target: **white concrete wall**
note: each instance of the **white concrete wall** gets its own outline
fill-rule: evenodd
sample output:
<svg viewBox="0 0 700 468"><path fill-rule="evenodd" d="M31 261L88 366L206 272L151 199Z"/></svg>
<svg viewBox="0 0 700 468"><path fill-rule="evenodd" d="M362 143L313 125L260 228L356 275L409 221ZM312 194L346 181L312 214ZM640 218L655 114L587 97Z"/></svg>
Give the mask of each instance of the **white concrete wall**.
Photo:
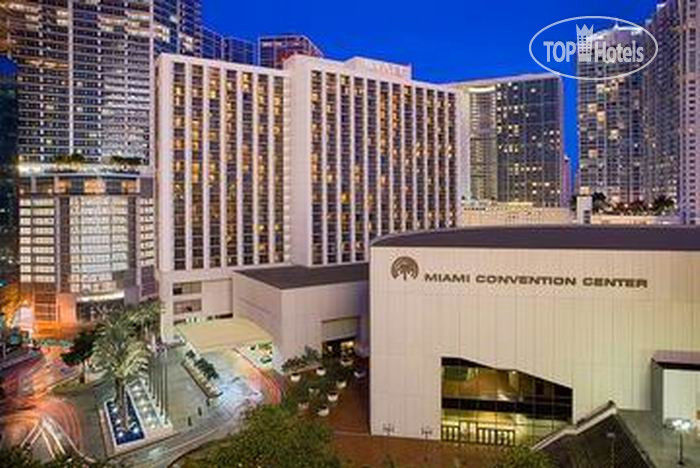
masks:
<svg viewBox="0 0 700 468"><path fill-rule="evenodd" d="M249 319L261 327L271 335L278 349L284 350L285 342L282 325L282 292L278 289L259 281L253 279L241 274L235 274L233 280L233 309L235 315Z"/></svg>
<svg viewBox="0 0 700 468"><path fill-rule="evenodd" d="M322 333L322 321L351 317L358 317L363 324L362 317L369 313L368 286L367 281L285 290L283 294L283 314L284 346L281 353L287 358L302 353L306 345L320 349L323 340ZM362 332L358 329L358 337L363 336Z"/></svg>
<svg viewBox="0 0 700 468"><path fill-rule="evenodd" d="M368 282L356 282L281 290L241 274L235 274L233 288L234 294L233 307L236 315L250 319L271 334L283 360L303 353L305 347L310 346L320 350L322 340L321 325L323 321L349 317L359 317L361 324L368 322L362 318L368 315ZM367 330L359 330L358 337L367 337Z"/></svg>
<svg viewBox="0 0 700 468"><path fill-rule="evenodd" d="M164 311L161 317L161 334L164 342L172 342L174 338L174 321L181 319L195 318L204 319L209 316L223 315L233 312L232 285L231 272L224 269L217 269L213 270L187 271L160 271L159 288L159 297L163 304ZM202 302L202 311L189 314L174 316L174 302L200 298ZM202 282L201 293L176 296L172 295L173 285L182 282Z"/></svg>
<svg viewBox="0 0 700 468"><path fill-rule="evenodd" d="M420 427L431 426L435 439L440 437L441 356L459 357L497 368L519 370L573 388L576 419L612 398L621 408L648 409L651 404L651 357L655 350L700 350L700 252L633 252L553 250L406 248L374 247L371 259L371 429L374 434L382 434L382 424L394 424L396 436L421 437ZM424 282L423 273L438 271L477 274L546 275L625 277L648 279L648 289L514 285L499 285ZM421 271L417 279L391 278L391 263L400 255L408 255L417 261Z"/></svg>
<svg viewBox="0 0 700 468"><path fill-rule="evenodd" d="M686 419L693 421L697 420L697 413L700 408L700 372L685 370L663 370L663 406L662 421L664 422L668 419L675 419L679 418Z"/></svg>

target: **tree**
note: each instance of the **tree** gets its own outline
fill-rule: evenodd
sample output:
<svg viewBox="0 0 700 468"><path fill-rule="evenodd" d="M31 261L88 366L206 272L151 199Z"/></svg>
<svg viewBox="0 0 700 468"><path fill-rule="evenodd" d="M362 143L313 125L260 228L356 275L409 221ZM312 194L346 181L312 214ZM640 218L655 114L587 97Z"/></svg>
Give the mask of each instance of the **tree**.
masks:
<svg viewBox="0 0 700 468"><path fill-rule="evenodd" d="M10 447L0 447L0 468L39 468L42 466L40 462L34 460L29 449L18 446L14 446Z"/></svg>
<svg viewBox="0 0 700 468"><path fill-rule="evenodd" d="M107 317L100 327L99 334L94 344L94 351L93 358L96 366L113 379L116 393L115 403L119 409L124 423L128 425L127 414L127 403L126 384L140 375L146 370L148 363L148 352L144 342L134 336L132 325L129 321L127 315L114 313Z"/></svg>
<svg viewBox="0 0 700 468"><path fill-rule="evenodd" d="M605 194L598 192L596 192L591 195L592 201L592 207L593 213L600 213L606 211L609 207Z"/></svg>
<svg viewBox="0 0 700 468"><path fill-rule="evenodd" d="M531 450L529 447L523 446L517 446L505 452L507 453L492 467L495 468L553 468L554 466L548 456L544 453Z"/></svg>
<svg viewBox="0 0 700 468"><path fill-rule="evenodd" d="M11 323L15 314L22 304L23 296L20 290L18 283L14 282L0 288L0 309L5 315L5 319L7 324Z"/></svg>
<svg viewBox="0 0 700 468"><path fill-rule="evenodd" d="M652 208L651 208L655 215L660 216L660 215L671 214L675 211L675 201L671 198L664 195L660 195L656 198L655 198L652 204Z"/></svg>
<svg viewBox="0 0 700 468"><path fill-rule="evenodd" d="M339 468L341 465L331 446L331 430L320 423L298 415L295 410L279 406L262 406L253 409L248 413L242 430L213 447L202 461L194 465L203 467L216 466L249 467L303 468Z"/></svg>
<svg viewBox="0 0 700 468"><path fill-rule="evenodd" d="M77 365L81 366L80 382L85 384L85 370L87 361L90 359L93 353L94 345L97 335L94 330L83 330L74 339L71 347L68 352L61 355L63 362L67 365L72 367Z"/></svg>
<svg viewBox="0 0 700 468"><path fill-rule="evenodd" d="M159 323L160 317L162 310L162 306L161 302L156 300L141 303L137 305L128 308L126 312L129 321L135 329L144 342L148 342L152 331L156 328Z"/></svg>

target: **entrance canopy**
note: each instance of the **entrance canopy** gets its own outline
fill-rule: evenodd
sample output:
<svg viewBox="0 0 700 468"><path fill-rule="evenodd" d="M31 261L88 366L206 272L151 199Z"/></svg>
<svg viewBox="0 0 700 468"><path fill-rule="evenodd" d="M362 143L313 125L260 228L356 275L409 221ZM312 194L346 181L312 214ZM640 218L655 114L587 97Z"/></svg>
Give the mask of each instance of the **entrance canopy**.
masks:
<svg viewBox="0 0 700 468"><path fill-rule="evenodd" d="M272 336L252 321L242 318L230 318L178 325L176 329L182 337L200 353L238 348L255 343L273 341Z"/></svg>

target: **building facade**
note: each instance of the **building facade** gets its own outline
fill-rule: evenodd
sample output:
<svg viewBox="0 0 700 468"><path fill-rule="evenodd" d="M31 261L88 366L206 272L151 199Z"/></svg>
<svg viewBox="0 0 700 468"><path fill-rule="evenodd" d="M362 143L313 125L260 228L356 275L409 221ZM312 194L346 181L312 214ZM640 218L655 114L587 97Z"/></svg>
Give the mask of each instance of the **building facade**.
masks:
<svg viewBox="0 0 700 468"><path fill-rule="evenodd" d="M288 34L283 35L265 36L258 38L258 56L260 66L282 69L284 64L285 60L294 55L298 54L316 57L323 57L322 51L307 37L303 35Z"/></svg>
<svg viewBox="0 0 700 468"><path fill-rule="evenodd" d="M79 168L64 164L36 165L26 163L20 166L21 177L19 185L20 279L22 292L28 296L37 332L65 329L95 319L102 311L102 306L110 306L115 303L134 303L157 295L155 265L154 181L136 168L95 165Z"/></svg>
<svg viewBox="0 0 700 468"><path fill-rule="evenodd" d="M292 207L292 262L303 265L324 265L368 261L369 242L377 237L398 232L448 228L456 225L459 196L457 180L459 143L457 92L444 86L413 81L410 67L356 57L344 62L296 55L284 63L291 80Z"/></svg>
<svg viewBox="0 0 700 468"><path fill-rule="evenodd" d="M213 30L204 26L202 37L202 58L222 60L239 63L251 64L255 64L255 46L253 42L229 36L224 36Z"/></svg>
<svg viewBox="0 0 700 468"><path fill-rule="evenodd" d="M563 150L562 134L563 122L563 89L560 77L550 74L539 74L508 77L459 83L451 86L460 91L465 112L463 166L469 169L469 199L494 199L501 202L530 202L538 206L557 206L561 205Z"/></svg>
<svg viewBox="0 0 700 468"><path fill-rule="evenodd" d="M18 259L17 252L18 231L17 226L17 201L15 161L17 140L17 117L16 66L11 61L0 55L0 127L2 131L0 135L0 281L7 282L11 279L16 280Z"/></svg>
<svg viewBox="0 0 700 468"><path fill-rule="evenodd" d="M530 442L582 417L611 400L621 409L651 410L652 404L652 361L655 351L700 351L700 293L696 279L700 271L700 243L696 227L541 227L475 228L441 232L408 234L380 240L373 245L370 269L370 344L372 364L370 371L370 420L372 434L402 437L424 438L428 428L430 438L464 442L514 444Z"/></svg>
<svg viewBox="0 0 700 468"><path fill-rule="evenodd" d="M643 117L642 73L632 73L642 65L637 62L617 62L592 61L577 63L577 75L599 80L578 80L578 91L579 172L579 194L603 193L609 202L626 204L646 199L644 176L645 171ZM646 34L639 28L617 26L611 29L595 33L592 41L605 43L608 48L619 45L631 47L633 43L643 45Z"/></svg>
<svg viewBox="0 0 700 468"><path fill-rule="evenodd" d="M699 71L696 66L699 40L698 17L700 13L700 5L694 1L672 0L659 5L645 26L656 39L658 46L658 53L655 60L644 70L645 148L648 160L646 173L648 198L652 200L661 195L667 196L675 201L685 223L696 224L700 213L700 160L697 149L700 121L697 117ZM654 44L647 44L648 50L653 50Z"/></svg>
<svg viewBox="0 0 700 468"><path fill-rule="evenodd" d="M204 282L208 294L227 294L231 288L231 269L289 262L289 150L288 145L289 85L286 73L280 70L164 54L158 62L158 126L157 130L158 152L157 164L160 295L165 304L164 327L174 322L177 315L198 312L189 305L181 305L175 297L182 284L194 281Z"/></svg>
<svg viewBox="0 0 700 468"><path fill-rule="evenodd" d="M456 227L459 195L457 185L459 136L455 90L412 80L409 67L358 58L340 62L300 55L288 59L283 70L165 54L158 60L157 159L160 296L165 305L163 335L170 339L174 324L233 313L231 271L292 263L309 267L367 262L369 242L382 235L408 231Z"/></svg>

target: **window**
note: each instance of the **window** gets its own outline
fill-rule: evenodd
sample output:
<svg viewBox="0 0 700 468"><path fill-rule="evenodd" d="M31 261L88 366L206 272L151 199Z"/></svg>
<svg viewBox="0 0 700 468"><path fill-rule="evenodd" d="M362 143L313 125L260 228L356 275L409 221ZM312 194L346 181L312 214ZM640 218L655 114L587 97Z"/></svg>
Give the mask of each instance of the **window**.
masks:
<svg viewBox="0 0 700 468"><path fill-rule="evenodd" d="M187 282L185 283L173 283L173 295L180 295L197 294L201 293L201 282Z"/></svg>
<svg viewBox="0 0 700 468"><path fill-rule="evenodd" d="M174 315L179 315L197 312L201 312L201 302L200 298L195 300L190 300L175 302L174 305Z"/></svg>

